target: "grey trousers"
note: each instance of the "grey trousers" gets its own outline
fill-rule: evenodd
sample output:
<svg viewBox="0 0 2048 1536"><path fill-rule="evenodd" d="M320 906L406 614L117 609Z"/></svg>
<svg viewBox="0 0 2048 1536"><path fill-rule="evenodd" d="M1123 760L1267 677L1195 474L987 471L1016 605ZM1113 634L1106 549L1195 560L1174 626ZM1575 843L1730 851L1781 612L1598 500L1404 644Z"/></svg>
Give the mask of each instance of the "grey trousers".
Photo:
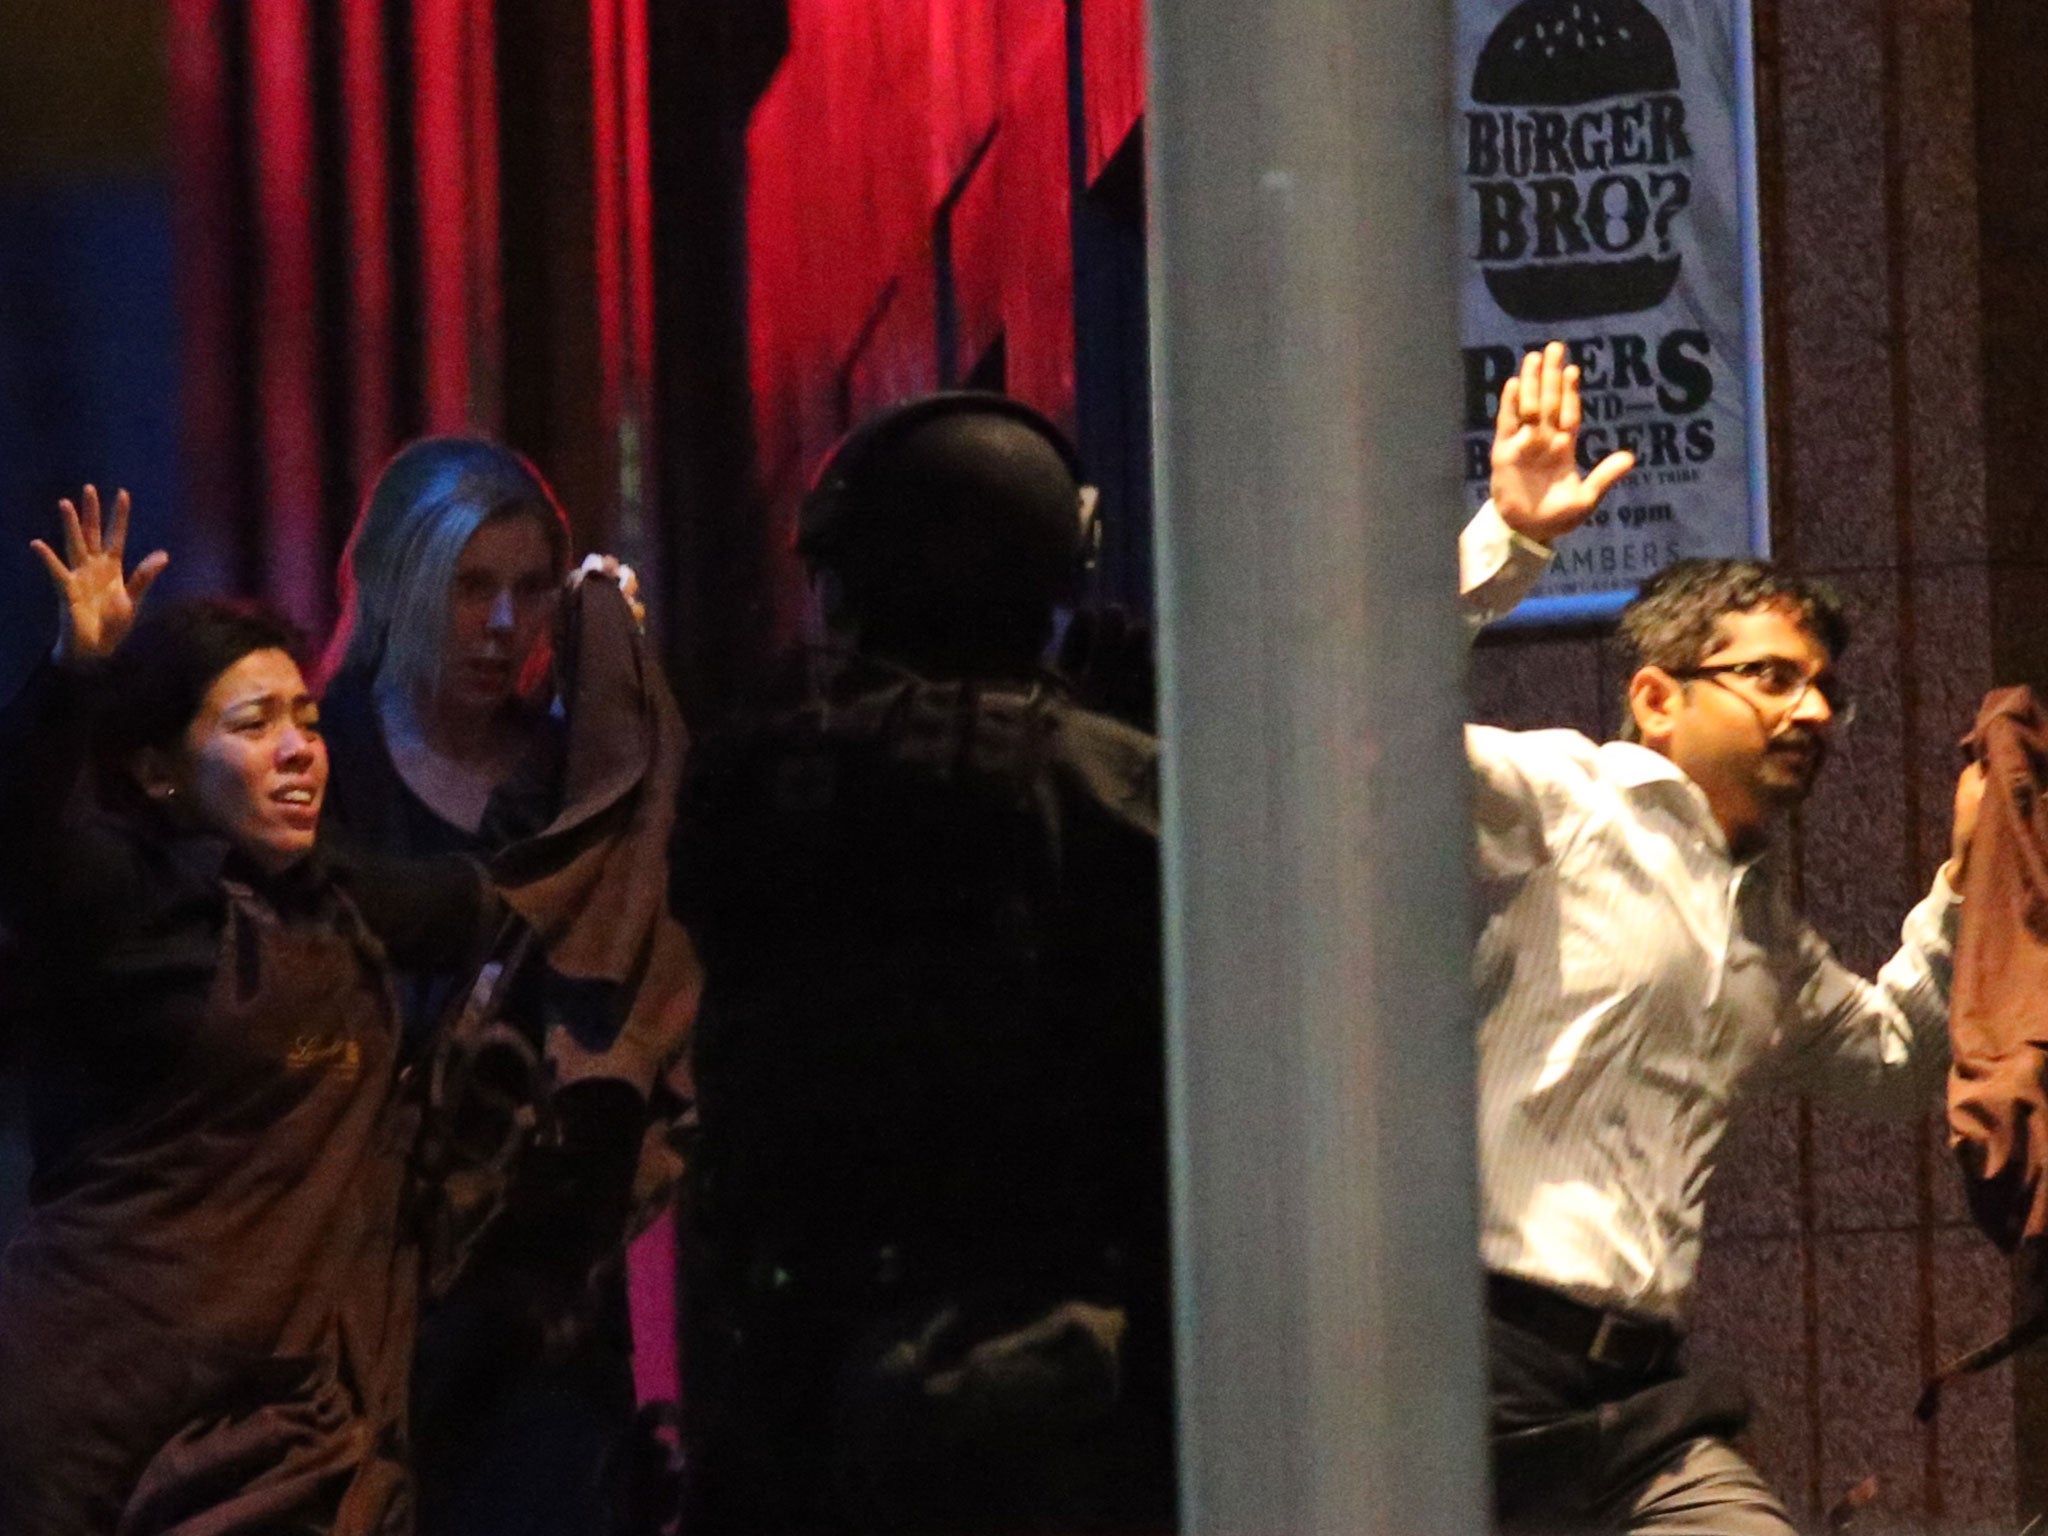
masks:
<svg viewBox="0 0 2048 1536"><path fill-rule="evenodd" d="M1637 1488L1625 1491L1603 1514L1602 1524L1638 1536L1790 1536L1797 1536L1788 1513L1758 1473L1732 1446L1718 1439L1702 1438L1688 1443L1646 1477Z"/></svg>

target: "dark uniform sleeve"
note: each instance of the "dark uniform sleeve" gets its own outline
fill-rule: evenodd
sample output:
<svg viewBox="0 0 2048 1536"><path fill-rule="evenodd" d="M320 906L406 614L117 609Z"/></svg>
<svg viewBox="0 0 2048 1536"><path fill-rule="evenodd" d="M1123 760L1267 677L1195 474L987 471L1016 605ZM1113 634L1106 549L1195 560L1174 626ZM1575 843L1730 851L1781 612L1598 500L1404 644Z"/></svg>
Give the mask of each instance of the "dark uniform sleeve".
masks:
<svg viewBox="0 0 2048 1536"><path fill-rule="evenodd" d="M476 861L458 854L416 859L369 852L341 835L329 837L326 852L335 874L394 963L402 970L433 974L465 971L480 963L507 911Z"/></svg>
<svg viewBox="0 0 2048 1536"><path fill-rule="evenodd" d="M88 722L98 674L91 668L63 668L46 661L36 668L15 698L0 710L0 924L33 941L62 938L70 945L90 941L108 919L130 909L140 897L141 871L136 845L93 812L85 789L90 755Z"/></svg>

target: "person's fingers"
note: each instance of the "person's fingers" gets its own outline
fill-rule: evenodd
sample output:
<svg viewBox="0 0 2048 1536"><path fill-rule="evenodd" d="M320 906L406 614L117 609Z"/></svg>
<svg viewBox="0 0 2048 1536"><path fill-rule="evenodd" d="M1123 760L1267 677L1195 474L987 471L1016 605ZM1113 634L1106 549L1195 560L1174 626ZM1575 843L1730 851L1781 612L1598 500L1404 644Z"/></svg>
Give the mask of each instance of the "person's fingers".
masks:
<svg viewBox="0 0 2048 1536"><path fill-rule="evenodd" d="M1540 408L1543 360L1541 351L1533 351L1525 354L1519 379L1517 406L1522 418L1534 417Z"/></svg>
<svg viewBox="0 0 2048 1536"><path fill-rule="evenodd" d="M1582 412L1580 389L1581 371L1575 364L1564 369L1562 385L1562 395L1556 421L1557 431L1575 436L1581 424Z"/></svg>
<svg viewBox="0 0 2048 1536"><path fill-rule="evenodd" d="M1562 395L1565 350L1561 342L1552 342L1545 347L1542 356L1538 410L1540 422L1547 427L1556 426Z"/></svg>
<svg viewBox="0 0 2048 1536"><path fill-rule="evenodd" d="M111 522L104 547L118 562L124 551L129 528L131 501L129 494L125 489L118 489L113 505Z"/></svg>
<svg viewBox="0 0 2048 1536"><path fill-rule="evenodd" d="M95 485L88 484L83 487L81 499L81 524L86 548L89 553L99 553L103 547L101 508Z"/></svg>
<svg viewBox="0 0 2048 1536"><path fill-rule="evenodd" d="M639 583L636 570L628 564L614 559L610 563L611 567L608 573L617 581L621 591L629 600L635 598L639 591Z"/></svg>
<svg viewBox="0 0 2048 1536"><path fill-rule="evenodd" d="M139 604L150 587L168 566L170 557L166 551L156 550L140 561L127 579L127 589L132 602Z"/></svg>
<svg viewBox="0 0 2048 1536"><path fill-rule="evenodd" d="M1508 437L1519 428L1520 378L1516 377L1506 381L1501 388L1496 424L1496 437Z"/></svg>
<svg viewBox="0 0 2048 1536"><path fill-rule="evenodd" d="M1636 457L1632 452L1624 450L1610 454L1585 476L1583 484L1591 500L1598 502L1612 486L1633 469Z"/></svg>
<svg viewBox="0 0 2048 1536"><path fill-rule="evenodd" d="M83 563L88 553L83 534L78 510L68 498L61 498L58 504L64 535L65 558L69 566L74 569Z"/></svg>
<svg viewBox="0 0 2048 1536"><path fill-rule="evenodd" d="M71 573L69 568L56 554L46 542L40 539L32 539L29 546L44 565L61 592L67 587Z"/></svg>

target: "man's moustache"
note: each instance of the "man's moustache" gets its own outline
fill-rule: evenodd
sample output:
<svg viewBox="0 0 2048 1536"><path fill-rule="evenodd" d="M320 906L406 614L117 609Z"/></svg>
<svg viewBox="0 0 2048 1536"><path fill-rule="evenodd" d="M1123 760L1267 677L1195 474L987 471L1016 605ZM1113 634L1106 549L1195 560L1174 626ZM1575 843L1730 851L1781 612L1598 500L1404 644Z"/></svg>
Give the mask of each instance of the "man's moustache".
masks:
<svg viewBox="0 0 2048 1536"><path fill-rule="evenodd" d="M1783 734L1773 739L1768 745L1768 750L1776 752L1795 751L1809 756L1818 761L1824 758L1828 749L1825 739L1816 734L1802 730Z"/></svg>

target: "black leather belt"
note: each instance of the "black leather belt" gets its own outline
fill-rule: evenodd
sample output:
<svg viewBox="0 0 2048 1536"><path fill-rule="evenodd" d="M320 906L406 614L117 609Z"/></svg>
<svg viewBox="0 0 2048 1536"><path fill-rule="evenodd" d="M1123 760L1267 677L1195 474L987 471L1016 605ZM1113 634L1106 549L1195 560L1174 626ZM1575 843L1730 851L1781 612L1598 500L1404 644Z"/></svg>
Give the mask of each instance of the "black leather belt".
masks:
<svg viewBox="0 0 2048 1536"><path fill-rule="evenodd" d="M1671 1322L1597 1308L1541 1284L1490 1271L1486 1277L1488 1310L1497 1319L1541 1339L1564 1352L1622 1374L1650 1377L1676 1368L1683 1339L1681 1330Z"/></svg>

